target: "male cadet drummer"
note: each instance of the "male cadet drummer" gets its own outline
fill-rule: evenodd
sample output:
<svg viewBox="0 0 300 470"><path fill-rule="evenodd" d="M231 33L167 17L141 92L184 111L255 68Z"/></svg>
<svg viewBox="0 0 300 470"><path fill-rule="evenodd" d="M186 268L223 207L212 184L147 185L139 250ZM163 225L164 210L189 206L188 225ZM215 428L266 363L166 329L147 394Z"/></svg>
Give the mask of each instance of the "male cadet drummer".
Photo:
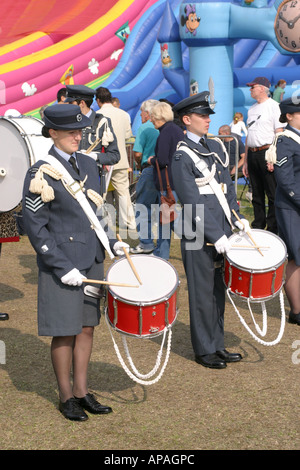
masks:
<svg viewBox="0 0 300 470"><path fill-rule="evenodd" d="M228 169L229 160L222 143L218 140L205 138L211 121L210 114L215 114L208 103L209 93L205 91L187 98L172 107L180 116L187 130L184 140L178 147L172 162L172 171L175 190L183 207L183 232L181 244L183 261L188 282L191 336L196 362L206 367L219 369L225 368L227 362L236 362L242 359L241 355L228 352L224 346L224 326L225 292L221 269L223 257L230 248L229 238L234 225L241 230L249 231L249 224L246 219L242 219L243 224L232 215L233 208L239 217L239 211L234 188Z"/></svg>
<svg viewBox="0 0 300 470"><path fill-rule="evenodd" d="M84 410L98 414L110 413L111 407L102 405L87 390L87 370L92 348L93 332L100 319L99 298L86 295L83 289L83 278L102 280L104 275L103 262L105 256L104 247L111 256L123 254L122 247L128 245L108 238L94 214L102 199L99 195L100 185L96 162L91 158L78 152L83 127L90 126L90 120L82 114L79 106L68 104L51 105L45 109L43 135L53 140L54 144L47 155L39 155L40 159L29 170L25 178L23 196L23 217L26 230L31 243L37 254L37 261L39 269L38 284L38 335L43 336L52 336L51 351L51 358L58 385L60 403L58 408L67 419L82 421L89 417ZM69 378L73 364L73 385Z"/></svg>
<svg viewBox="0 0 300 470"><path fill-rule="evenodd" d="M81 108L81 113L90 119L91 124L82 130L82 138L78 149L84 152L98 139L98 143L90 154L91 157L97 160L99 170L102 180L101 194L106 193L105 182L105 173L103 170L103 166L112 166L119 162L120 158L120 155L117 143L117 139L114 133L110 118L105 117L100 113L96 113L91 107L95 94L95 90L84 85L67 85L66 87L67 93L65 103L77 104Z"/></svg>

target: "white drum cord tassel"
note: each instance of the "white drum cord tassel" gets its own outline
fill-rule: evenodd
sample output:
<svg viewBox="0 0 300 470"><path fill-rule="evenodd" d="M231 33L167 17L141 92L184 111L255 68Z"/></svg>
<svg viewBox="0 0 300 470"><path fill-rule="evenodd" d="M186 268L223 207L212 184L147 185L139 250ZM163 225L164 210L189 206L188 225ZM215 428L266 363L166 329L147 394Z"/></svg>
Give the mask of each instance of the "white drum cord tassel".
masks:
<svg viewBox="0 0 300 470"><path fill-rule="evenodd" d="M278 343L281 339L283 335L285 327L285 319L284 302L284 298L282 290L280 291L279 296L281 312L281 322L280 329L279 333L277 337L274 341L268 342L264 341L253 333L239 312L230 294L230 289L226 289L227 295L235 310L241 322L246 329L255 340L263 345L268 346L272 346ZM248 298L248 305L250 312L251 316L257 331L261 336L265 336L267 331L267 314L265 306L265 302L262 302L263 325L262 329L256 324L250 305Z"/></svg>
<svg viewBox="0 0 300 470"><path fill-rule="evenodd" d="M162 376L164 372L168 362L170 354L171 348L171 340L172 336L171 327L165 327L162 333L163 337L162 343L159 351L157 355L156 363L153 369L149 373L145 374L140 374L134 365L131 357L129 351L125 335L122 333L122 339L123 345L127 358L132 369L132 371L130 370L123 359L118 346L115 341L111 329L107 316L107 309L105 315L106 322L111 335L115 351L120 363L127 374L131 379L138 383L142 385L152 385L158 382ZM158 370L160 366L163 352L163 348L165 341L167 332L168 334L168 338L166 354L164 362L159 373L155 379L149 380L143 380L149 378L153 376Z"/></svg>

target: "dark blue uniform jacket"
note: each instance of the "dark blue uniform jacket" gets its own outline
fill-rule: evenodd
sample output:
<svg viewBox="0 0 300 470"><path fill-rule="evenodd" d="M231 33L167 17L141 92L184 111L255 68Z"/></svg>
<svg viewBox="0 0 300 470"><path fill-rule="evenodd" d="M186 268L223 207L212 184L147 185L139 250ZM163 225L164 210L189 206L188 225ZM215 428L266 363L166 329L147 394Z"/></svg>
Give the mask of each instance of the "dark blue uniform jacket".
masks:
<svg viewBox="0 0 300 470"><path fill-rule="evenodd" d="M29 189L31 179L35 177L36 171L44 162L40 160L29 169L25 178L23 194L23 215L26 232L37 255L37 261L39 269L53 272L59 279L75 267L80 270L84 270L90 268L95 260L99 262L103 261L105 256L104 249L83 210L77 201L67 191L60 180L56 180L45 174L44 177L54 190L54 200L44 203L40 195L31 193ZM79 176L67 161L58 155L53 146L49 153L57 158L67 169L74 179L83 181L86 176L88 176L84 186L85 190L91 189L99 193L100 189L99 175L95 161L86 155L76 153L79 170ZM88 199L94 211L96 211L96 205ZM113 246L115 239L109 242Z"/></svg>

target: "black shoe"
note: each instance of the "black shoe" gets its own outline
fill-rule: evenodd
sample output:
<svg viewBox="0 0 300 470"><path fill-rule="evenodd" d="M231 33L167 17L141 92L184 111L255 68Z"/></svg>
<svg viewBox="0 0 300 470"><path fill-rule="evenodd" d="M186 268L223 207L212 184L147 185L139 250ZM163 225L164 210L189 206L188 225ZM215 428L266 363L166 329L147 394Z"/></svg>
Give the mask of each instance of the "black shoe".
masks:
<svg viewBox="0 0 300 470"><path fill-rule="evenodd" d="M241 354L237 353L229 353L226 349L222 349L224 350L216 351L217 356L226 362L237 362L241 360L242 358Z"/></svg>
<svg viewBox="0 0 300 470"><path fill-rule="evenodd" d="M288 318L289 323L300 325L300 313L296 314L295 314L290 311L289 316L289 320Z"/></svg>
<svg viewBox="0 0 300 470"><path fill-rule="evenodd" d="M0 313L0 321L8 320L9 319L9 315L6 313Z"/></svg>
<svg viewBox="0 0 300 470"><path fill-rule="evenodd" d="M91 393L87 393L83 398L76 398L76 399L80 406L91 413L96 414L107 414L111 412L112 412L112 408L108 406L102 405L99 403Z"/></svg>
<svg viewBox="0 0 300 470"><path fill-rule="evenodd" d="M72 397L65 402L60 401L59 405L59 409L62 414L68 419L78 421L84 421L88 419L88 417L76 399Z"/></svg>
<svg viewBox="0 0 300 470"><path fill-rule="evenodd" d="M219 357L216 353L212 353L214 354L200 355L196 355L195 357L195 361L205 367L217 369L222 369L227 367L226 362Z"/></svg>

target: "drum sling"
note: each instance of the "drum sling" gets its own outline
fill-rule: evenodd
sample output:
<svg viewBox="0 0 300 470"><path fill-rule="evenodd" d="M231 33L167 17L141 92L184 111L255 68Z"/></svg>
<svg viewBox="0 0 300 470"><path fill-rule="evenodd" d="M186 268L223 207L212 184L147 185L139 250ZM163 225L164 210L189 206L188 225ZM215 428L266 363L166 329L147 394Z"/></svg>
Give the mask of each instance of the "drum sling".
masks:
<svg viewBox="0 0 300 470"><path fill-rule="evenodd" d="M63 165L53 156L49 154L41 159L45 161L59 171L62 175L62 180L64 185L68 191L78 202L88 218L92 225L93 230L94 229L97 236L108 253L111 259L113 259L115 255L111 251L108 238L106 233L101 225L99 220L94 212L80 186L79 182L75 181Z"/></svg>
<svg viewBox="0 0 300 470"><path fill-rule="evenodd" d="M193 150L186 146L180 146L177 150L183 151L187 153L193 161L196 167L204 176L204 177L208 179L208 183L219 202L221 206L232 229L234 228L231 219L231 214L229 206L223 191L220 184L216 180L214 177L210 177L211 174L205 161L198 156Z"/></svg>

